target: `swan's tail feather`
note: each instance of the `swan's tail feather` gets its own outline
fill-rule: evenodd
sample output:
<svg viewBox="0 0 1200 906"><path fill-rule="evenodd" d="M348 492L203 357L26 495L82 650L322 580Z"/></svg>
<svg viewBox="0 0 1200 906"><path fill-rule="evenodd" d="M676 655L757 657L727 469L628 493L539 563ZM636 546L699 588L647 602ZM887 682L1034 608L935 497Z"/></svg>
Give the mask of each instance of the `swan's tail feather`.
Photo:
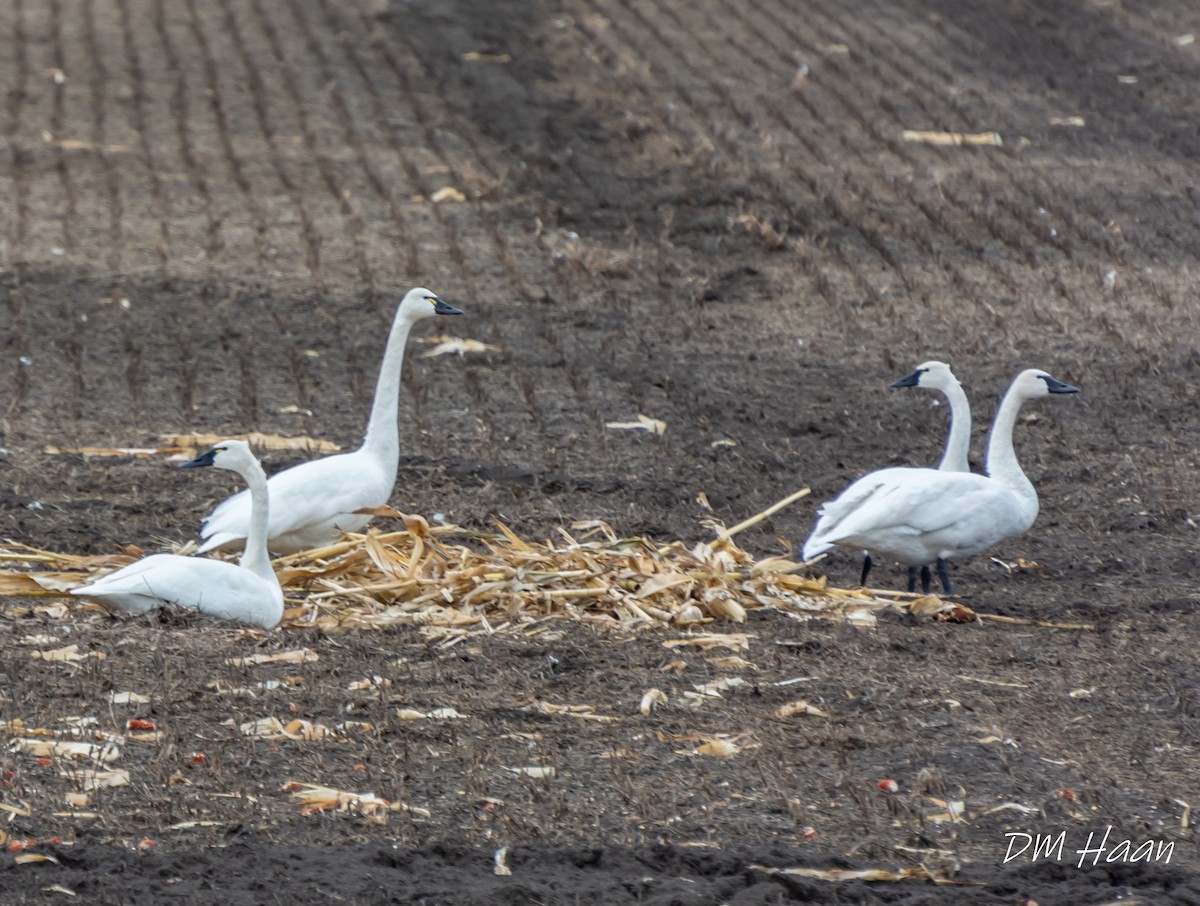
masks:
<svg viewBox="0 0 1200 906"><path fill-rule="evenodd" d="M833 548L834 544L827 541L816 532L805 542L802 551L802 556L803 560L808 561Z"/></svg>

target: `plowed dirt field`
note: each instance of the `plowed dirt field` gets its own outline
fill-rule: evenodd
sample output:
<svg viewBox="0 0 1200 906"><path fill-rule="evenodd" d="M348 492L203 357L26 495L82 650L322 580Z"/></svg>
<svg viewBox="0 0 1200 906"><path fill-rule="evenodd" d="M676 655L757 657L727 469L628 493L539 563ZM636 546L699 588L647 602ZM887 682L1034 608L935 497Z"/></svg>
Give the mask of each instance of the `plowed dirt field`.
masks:
<svg viewBox="0 0 1200 906"><path fill-rule="evenodd" d="M465 318L417 327L405 366L396 508L488 532L499 522L534 540L581 521L603 520L619 535L696 544L806 485L814 493L737 536L760 557L800 548L820 503L875 467L935 463L945 436L945 410L927 393L886 389L924 359L950 361L975 406L974 465L998 397L1019 369L1040 366L1083 393L1029 404L1017 426L1017 454L1041 495L1041 514L1029 533L955 566L957 601L1024 622L952 624L893 616L868 629L762 611L703 631L748 636L737 650L664 647L688 629L609 630L568 617L432 637L418 623L385 631L252 633L195 619L108 617L72 603L63 618L15 597L0 602L0 831L0 902L316 904L1200 903L1194 805L1200 805L1200 340L1195 290L1200 209L1200 8L1191 0L861 0L6 0L0 4L0 537L76 555L169 548L194 538L201 518L232 489L229 475L181 473L163 459L54 454L47 447L155 447L164 433L264 431L358 444L386 332L401 293L424 284L467 311ZM129 784L90 791L78 765L22 747L32 729L126 732L131 717L158 730L121 748ZM301 811L289 782L374 793L413 811ZM245 736L238 724L269 717L372 727L308 741ZM843 588L858 581L859 557L836 551L813 568ZM439 330L491 345L485 352L422 357ZM304 648L318 660L246 669L232 659ZM727 758L697 754L698 742L726 733L742 747ZM641 415L665 422L663 434L607 427ZM826 716L779 718L778 708L803 697ZM403 710L456 709L462 720L403 720ZM53 663L30 654L74 644L84 660ZM911 878L820 875L827 869L909 871ZM686 693L732 676L745 681L701 700ZM871 581L900 588L902 570L881 562ZM1025 833L1065 844L1015 855ZM668 703L644 716L638 702L657 687ZM109 704L120 690L146 696L142 705ZM589 718L533 705L592 706ZM265 453L268 472L303 457ZM940 144L921 132L984 138Z"/></svg>

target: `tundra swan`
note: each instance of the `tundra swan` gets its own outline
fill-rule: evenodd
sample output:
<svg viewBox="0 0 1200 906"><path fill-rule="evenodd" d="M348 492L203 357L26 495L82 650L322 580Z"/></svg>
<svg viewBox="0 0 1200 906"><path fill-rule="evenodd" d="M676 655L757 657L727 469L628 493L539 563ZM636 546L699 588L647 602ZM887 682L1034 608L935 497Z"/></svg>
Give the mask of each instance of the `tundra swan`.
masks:
<svg viewBox="0 0 1200 906"><path fill-rule="evenodd" d="M946 363L938 361L928 361L918 366L911 374L889 384L891 388L918 387L938 391L946 397L950 408L950 418L946 446L938 466L938 471L969 472L969 451L971 428L971 418L969 402L959 381Z"/></svg>
<svg viewBox="0 0 1200 906"><path fill-rule="evenodd" d="M909 375L893 382L889 386L893 388L918 387L938 391L946 397L950 410L947 440L943 455L937 467L939 471L970 472L969 453L971 426L971 416L969 402L960 383L947 363L931 360L921 364ZM872 560L869 552L865 552L860 584L865 586ZM908 567L908 591L915 591L917 576L917 567ZM873 476L878 473L872 473L855 483L865 482L868 487L873 486ZM863 488L851 495L850 487L842 496L850 495L851 499L861 496ZM938 564L940 576L944 570L944 564ZM928 566L921 566L922 570L927 572Z"/></svg>
<svg viewBox="0 0 1200 906"><path fill-rule="evenodd" d="M876 472L877 482L851 506L834 508L836 519L823 512L802 551L807 561L837 545L859 549L909 565L926 567L922 574L924 593L929 593L928 563L937 561L944 590L952 593L944 560L980 552L1007 538L1019 535L1030 529L1038 514L1038 500L1035 488L1021 469L1013 445L1013 431L1019 410L1025 401L1050 394L1077 393L1078 388L1060 382L1042 370L1028 369L1018 375L1003 398L991 429L986 458L986 475L925 469L897 468Z"/></svg>
<svg viewBox="0 0 1200 906"><path fill-rule="evenodd" d="M181 467L190 468L209 466L235 471L247 481L252 508L246 546L238 565L218 560L169 554L152 555L104 576L87 586L71 590L72 595L96 598L112 606L132 613L142 613L161 606L170 605L269 629L279 624L283 611L283 594L270 562L266 541L269 512L268 484L262 467L245 441L225 440Z"/></svg>
<svg viewBox="0 0 1200 906"><path fill-rule="evenodd" d="M385 349L364 440L357 450L302 463L273 475L268 481L271 503L268 536L268 549L283 555L330 544L344 532L360 531L372 518L356 511L386 504L394 487L399 461L398 405L403 357L409 333L417 321L430 316L463 314L426 288L410 289L398 306ZM251 498L245 490L221 502L203 522L201 553L231 545L246 537L251 515Z"/></svg>

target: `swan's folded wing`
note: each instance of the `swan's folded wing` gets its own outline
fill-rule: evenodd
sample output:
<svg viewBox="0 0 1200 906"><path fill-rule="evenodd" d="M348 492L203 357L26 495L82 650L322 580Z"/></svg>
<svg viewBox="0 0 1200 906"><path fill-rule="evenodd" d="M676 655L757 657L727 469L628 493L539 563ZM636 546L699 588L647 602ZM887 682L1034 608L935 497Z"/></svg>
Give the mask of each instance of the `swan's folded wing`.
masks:
<svg viewBox="0 0 1200 906"><path fill-rule="evenodd" d="M895 470L898 474L878 484L869 496L854 512L847 515L827 537L830 542L859 538L882 532L917 535L932 534L949 528L961 519L964 513L972 511L990 499L996 490L994 483L985 477L968 473L951 473L928 469Z"/></svg>
<svg viewBox="0 0 1200 906"><path fill-rule="evenodd" d="M72 589L71 594L84 597L127 594L146 594L146 583L159 569L169 569L171 561L189 559L178 555L168 554L157 554L143 558L105 575L84 586Z"/></svg>
<svg viewBox="0 0 1200 906"><path fill-rule="evenodd" d="M86 586L72 591L73 595L96 598L138 596L223 618L237 620L269 628L277 624L282 607L282 592L277 583L272 583L237 565L219 560L160 553L137 561Z"/></svg>
<svg viewBox="0 0 1200 906"><path fill-rule="evenodd" d="M237 534L236 527L240 527L244 536L249 524L250 508L250 498L248 490L243 490L222 501L202 522L201 537L207 539L218 534ZM201 547L201 553L208 548Z"/></svg>
<svg viewBox="0 0 1200 906"><path fill-rule="evenodd" d="M192 607L207 594L214 594L214 589L239 591L249 588L258 588L262 580L245 569L224 561L168 554L160 554L145 558L107 575L72 593L87 596L103 596L107 594L133 594L148 595L169 603Z"/></svg>
<svg viewBox="0 0 1200 906"><path fill-rule="evenodd" d="M874 471L861 477L848 486L833 500L825 502L818 511L819 518L818 531L822 525L827 530L834 528L840 521L863 505L881 486L896 478L899 474L925 470L896 467Z"/></svg>
<svg viewBox="0 0 1200 906"><path fill-rule="evenodd" d="M932 472L928 469L894 467L869 473L851 484L836 498L823 504L818 511L818 519L809 538L805 543L802 555L807 560L829 549L840 539L848 536L843 529L862 512L871 508L877 495L888 494L892 485L911 479L913 473Z"/></svg>
<svg viewBox="0 0 1200 906"><path fill-rule="evenodd" d="M324 522L336 516L387 503L395 480L394 470L390 475L368 459L354 454L343 454L303 463L276 474L268 480L269 520L268 537L273 538ZM206 539L246 537L250 518L250 495L243 490L222 502L204 522L201 536ZM213 548L215 543L201 546L201 552Z"/></svg>

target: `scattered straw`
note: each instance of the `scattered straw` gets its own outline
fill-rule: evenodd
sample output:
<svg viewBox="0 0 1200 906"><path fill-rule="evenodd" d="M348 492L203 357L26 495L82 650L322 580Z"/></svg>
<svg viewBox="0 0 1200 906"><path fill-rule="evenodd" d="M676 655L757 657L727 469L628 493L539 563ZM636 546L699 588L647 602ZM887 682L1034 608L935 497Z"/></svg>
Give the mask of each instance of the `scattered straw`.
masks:
<svg viewBox="0 0 1200 906"><path fill-rule="evenodd" d="M336 631L414 624L449 645L470 634L509 631L537 633L543 620L562 617L628 631L657 626L694 627L716 620L744 622L750 609L773 608L800 620L838 620L869 628L880 610L906 611L925 618L972 623L981 617L960 603L869 589L839 589L807 574L809 567L780 557L757 558L734 543L732 535L808 492L804 490L731 529L719 528L716 540L687 547L681 541L660 545L644 537L620 538L603 522L578 523L584 534L578 539L560 527L558 541L529 542L501 523L496 534L475 533L452 525L430 526L420 517L404 517L405 530L351 535L333 545L275 560L275 568L289 600L282 625ZM129 555L80 557L11 544L0 551L0 587L0 595L59 598L58 604L9 609L17 613L35 610L65 617L63 593L134 559ZM1089 629L1085 624L1060 625L1008 618L1003 621L1052 628ZM70 609L97 608L71 599Z"/></svg>
<svg viewBox="0 0 1200 906"><path fill-rule="evenodd" d="M965 145L986 146L1001 146L1003 142L1001 136L995 132L978 133L973 134L954 132L942 132L906 130L901 134L905 141L938 145L961 146Z"/></svg>
<svg viewBox="0 0 1200 906"><path fill-rule="evenodd" d="M726 540L741 531L754 525L794 502L807 496L811 493L811 489L803 488L773 505L767 509L745 520L731 528L718 530L718 539L708 543L714 548L721 540Z"/></svg>

